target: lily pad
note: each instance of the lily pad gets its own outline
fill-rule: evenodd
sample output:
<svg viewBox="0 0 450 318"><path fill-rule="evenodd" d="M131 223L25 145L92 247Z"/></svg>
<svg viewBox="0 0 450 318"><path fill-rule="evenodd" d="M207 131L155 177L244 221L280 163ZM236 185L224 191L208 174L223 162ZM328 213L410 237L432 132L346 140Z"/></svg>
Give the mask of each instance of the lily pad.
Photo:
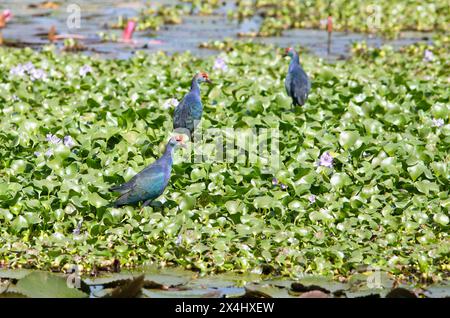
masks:
<svg viewBox="0 0 450 318"><path fill-rule="evenodd" d="M271 285L263 283L259 284L255 283L252 283L245 286L246 293L243 297L269 298L292 298L295 296L290 295L287 288L282 287L278 287Z"/></svg>
<svg viewBox="0 0 450 318"><path fill-rule="evenodd" d="M134 298L138 296L141 292L142 289L144 285L144 274L133 279L125 281L123 283L111 290L111 292L103 297L106 298Z"/></svg>
<svg viewBox="0 0 450 318"><path fill-rule="evenodd" d="M0 269L0 278L15 279L21 279L28 275L28 274L32 273L32 270L24 269Z"/></svg>
<svg viewBox="0 0 450 318"><path fill-rule="evenodd" d="M88 296L86 294L75 288L71 288L68 286L67 279L47 272L32 272L18 281L17 286L17 290L22 294L34 298L83 298Z"/></svg>
<svg viewBox="0 0 450 318"><path fill-rule="evenodd" d="M450 285L446 284L438 285L440 284L434 284L425 288L425 292L424 293L427 297L436 298L449 298L450 296Z"/></svg>
<svg viewBox="0 0 450 318"><path fill-rule="evenodd" d="M153 290L143 289L143 295L150 298L218 298L222 296L222 292L216 289L202 289L180 290L175 290L171 291L163 290Z"/></svg>

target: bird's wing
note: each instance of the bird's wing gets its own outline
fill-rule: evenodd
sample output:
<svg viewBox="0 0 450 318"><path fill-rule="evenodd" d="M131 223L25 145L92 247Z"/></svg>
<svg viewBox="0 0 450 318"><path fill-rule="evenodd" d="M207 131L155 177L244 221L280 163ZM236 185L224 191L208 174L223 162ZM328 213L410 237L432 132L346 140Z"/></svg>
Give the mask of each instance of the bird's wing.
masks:
<svg viewBox="0 0 450 318"><path fill-rule="evenodd" d="M294 69L291 74L291 82L290 89L291 95L301 106L305 103L309 93L311 86L309 79L305 72L299 67Z"/></svg>
<svg viewBox="0 0 450 318"><path fill-rule="evenodd" d="M174 129L179 128L187 128L187 122L191 116L191 108L190 108L188 103L189 99L187 94L183 99L177 106L174 111L173 124Z"/></svg>
<svg viewBox="0 0 450 318"><path fill-rule="evenodd" d="M151 199L156 197L160 195L164 190L167 185L170 173L165 165L159 162L156 162L150 166L142 171L137 179L136 179L134 191L135 191L145 196L145 200Z"/></svg>
<svg viewBox="0 0 450 318"><path fill-rule="evenodd" d="M111 187L109 190L111 191L118 192L122 194L126 193L133 189L134 183L137 175L135 176L127 182L123 184Z"/></svg>
<svg viewBox="0 0 450 318"><path fill-rule="evenodd" d="M165 172L163 167L159 165L151 165L142 171L137 175L132 188L127 192L124 193L116 202L116 206L154 199L160 195L161 195L167 185L168 178Z"/></svg>
<svg viewBox="0 0 450 318"><path fill-rule="evenodd" d="M288 95L288 96L292 96L291 93L291 87L292 79L291 72L288 72L285 80L285 88Z"/></svg>
<svg viewBox="0 0 450 318"><path fill-rule="evenodd" d="M146 179L150 176L154 175L156 176L161 168L159 163L160 162L156 161L150 165L142 170L134 176L127 182L123 184L116 186L110 187L110 191L118 192L122 194L124 194L134 189L141 181L141 180Z"/></svg>

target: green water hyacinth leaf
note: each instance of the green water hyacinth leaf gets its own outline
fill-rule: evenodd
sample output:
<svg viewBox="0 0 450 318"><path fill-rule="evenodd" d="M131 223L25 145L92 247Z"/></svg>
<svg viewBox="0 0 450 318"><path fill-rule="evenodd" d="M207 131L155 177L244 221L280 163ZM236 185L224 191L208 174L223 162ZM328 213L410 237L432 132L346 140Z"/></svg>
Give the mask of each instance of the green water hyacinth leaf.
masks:
<svg viewBox="0 0 450 318"><path fill-rule="evenodd" d="M357 144L354 144L358 142L359 135L357 132L351 131L345 131L340 133L339 140L340 145L346 150L347 150L351 147L356 146L357 148Z"/></svg>
<svg viewBox="0 0 450 318"><path fill-rule="evenodd" d="M70 154L70 148L62 144L60 144L55 147L54 152L55 157L61 160L63 160L67 158Z"/></svg>
<svg viewBox="0 0 450 318"><path fill-rule="evenodd" d="M336 188L341 188L351 183L351 179L350 178L347 174L343 173L334 173L330 180L331 185Z"/></svg>
<svg viewBox="0 0 450 318"><path fill-rule="evenodd" d="M332 221L334 218L333 214L328 210L326 209L321 209L318 211L314 211L309 214L309 219L312 221Z"/></svg>
<svg viewBox="0 0 450 318"><path fill-rule="evenodd" d="M28 227L28 225L29 225L27 220L24 216L20 215L19 215L12 221L11 226L13 230L17 232Z"/></svg>
<svg viewBox="0 0 450 318"><path fill-rule="evenodd" d="M99 194L95 193L90 193L87 195L87 199L90 204L98 208L104 206L106 206L109 202L101 197Z"/></svg>
<svg viewBox="0 0 450 318"><path fill-rule="evenodd" d="M10 167L14 172L15 173L23 173L25 171L26 165L26 161L22 160L17 160L13 161Z"/></svg>
<svg viewBox="0 0 450 318"><path fill-rule="evenodd" d="M9 187L7 183L5 182L1 182L0 185L0 198L6 199L4 198L6 198L8 193L9 193Z"/></svg>
<svg viewBox="0 0 450 318"><path fill-rule="evenodd" d="M440 103L435 103L431 108L432 115L438 118L447 118L450 114L450 106Z"/></svg>
<svg viewBox="0 0 450 318"><path fill-rule="evenodd" d="M432 169L437 176L440 176L447 177L448 171L448 165L443 162L432 162L430 165Z"/></svg>
<svg viewBox="0 0 450 318"><path fill-rule="evenodd" d="M416 181L417 178L425 172L426 168L422 161L419 163L411 167L407 167L409 168L407 169L413 181Z"/></svg>
<svg viewBox="0 0 450 318"><path fill-rule="evenodd" d="M296 200L290 202L288 207L292 210L296 211L302 208L303 206L303 205L300 201Z"/></svg>
<svg viewBox="0 0 450 318"><path fill-rule="evenodd" d="M431 182L427 180L422 180L424 181L419 181L415 182L415 185L418 190L423 193L427 195L431 192L438 192L439 190L439 186L435 183Z"/></svg>
<svg viewBox="0 0 450 318"><path fill-rule="evenodd" d="M437 223L444 226L448 225L449 221L449 216L446 215L442 213L438 213L433 216L433 220Z"/></svg>
<svg viewBox="0 0 450 318"><path fill-rule="evenodd" d="M262 196L260 197L256 197L253 202L255 208L260 209L266 209L270 208L274 206L274 200L272 197L266 196Z"/></svg>
<svg viewBox="0 0 450 318"><path fill-rule="evenodd" d="M197 183L189 185L186 189L186 193L201 193L206 187L204 183Z"/></svg>
<svg viewBox="0 0 450 318"><path fill-rule="evenodd" d="M41 222L42 221L38 214L39 213L26 212L24 215L25 218L28 224L37 224Z"/></svg>
<svg viewBox="0 0 450 318"><path fill-rule="evenodd" d="M191 178L193 182L206 178L206 171L204 169L196 168L191 171Z"/></svg>
<svg viewBox="0 0 450 318"><path fill-rule="evenodd" d="M242 207L238 201L227 201L225 204L226 209L227 209L230 214L234 214L242 212Z"/></svg>
<svg viewBox="0 0 450 318"><path fill-rule="evenodd" d="M398 172L397 165L396 167L397 159L393 157L388 157L381 160L380 165L384 170L392 174L397 174Z"/></svg>

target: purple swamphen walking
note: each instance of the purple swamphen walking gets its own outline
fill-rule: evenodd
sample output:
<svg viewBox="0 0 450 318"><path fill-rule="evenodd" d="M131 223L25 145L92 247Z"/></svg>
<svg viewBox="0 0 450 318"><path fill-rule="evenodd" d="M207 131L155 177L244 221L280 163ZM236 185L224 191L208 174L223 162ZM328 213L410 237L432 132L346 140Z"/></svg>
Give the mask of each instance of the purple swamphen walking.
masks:
<svg viewBox="0 0 450 318"><path fill-rule="evenodd" d="M307 100L311 87L311 83L307 75L303 69L299 61L299 57L297 52L292 48L286 48L285 55L291 58L287 75L285 81L285 87L288 95L292 98L293 106L303 106Z"/></svg>
<svg viewBox="0 0 450 318"><path fill-rule="evenodd" d="M176 107L174 112L173 119L173 127L177 132L181 132L186 134L193 138L193 133L201 118L202 117L203 107L201 100L200 91L200 83L206 82L211 83L208 74L202 72L197 74L193 77L190 90Z"/></svg>
<svg viewBox="0 0 450 318"><path fill-rule="evenodd" d="M161 195L168 184L170 178L173 160L172 157L174 149L179 146L185 147L184 141L182 136L175 136L170 139L166 146L164 154L158 159L150 165L137 174L129 181L121 185L110 188L111 191L118 192L122 195L114 203L115 208L116 207L129 204L134 204L141 201L144 201L142 207L149 205L152 201Z"/></svg>

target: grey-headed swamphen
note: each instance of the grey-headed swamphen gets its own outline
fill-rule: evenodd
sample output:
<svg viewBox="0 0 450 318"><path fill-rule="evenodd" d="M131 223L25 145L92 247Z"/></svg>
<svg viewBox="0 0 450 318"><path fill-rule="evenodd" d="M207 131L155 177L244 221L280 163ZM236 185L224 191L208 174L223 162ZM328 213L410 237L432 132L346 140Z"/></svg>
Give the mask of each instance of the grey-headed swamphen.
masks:
<svg viewBox="0 0 450 318"><path fill-rule="evenodd" d="M287 93L292 99L294 106L303 106L307 100L311 87L311 83L307 75L303 69L300 63L298 53L292 48L286 48L285 54L291 58L291 61L289 65L288 73L285 80L285 86Z"/></svg>
<svg viewBox="0 0 450 318"><path fill-rule="evenodd" d="M164 154L157 160L137 174L129 181L121 185L110 188L111 191L118 192L122 195L114 203L115 207L144 201L142 207L149 205L152 201L161 195L166 187L170 178L173 160L172 157L174 149L178 146L185 146L182 136L175 136L170 139L166 146Z"/></svg>
<svg viewBox="0 0 450 318"><path fill-rule="evenodd" d="M202 72L195 75L192 80L190 90L176 107L174 112L173 121L173 127L177 132L181 132L186 134L193 138L193 133L201 118L202 117L203 107L201 100L200 92L200 88L199 84L204 82L211 83L208 74Z"/></svg>

